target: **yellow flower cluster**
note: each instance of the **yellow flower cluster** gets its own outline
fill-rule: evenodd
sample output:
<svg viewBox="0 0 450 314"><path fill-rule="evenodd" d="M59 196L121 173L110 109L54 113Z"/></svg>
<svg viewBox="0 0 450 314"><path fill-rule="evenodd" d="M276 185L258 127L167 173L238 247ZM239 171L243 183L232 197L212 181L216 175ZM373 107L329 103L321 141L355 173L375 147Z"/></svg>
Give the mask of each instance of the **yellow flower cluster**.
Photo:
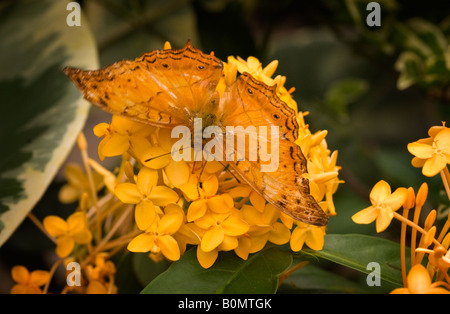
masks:
<svg viewBox="0 0 450 314"><path fill-rule="evenodd" d="M60 194L62 201L69 202L78 197L80 205L76 212L66 219L55 216L46 217L41 227L56 244L56 254L67 263L68 259L79 262L82 268L82 287L72 290L80 292L115 292L114 277L115 269L109 259L125 247L132 252L147 252L154 261L165 259L172 261L178 260L189 245L197 246L197 259L204 268L212 267L221 251L234 251L241 259L247 259L250 254L260 251L268 242L278 245L289 244L293 251L300 251L305 244L312 249L321 250L324 243L325 227L317 227L297 221L279 211L249 186L241 182L218 161L198 162L174 161L171 156L173 142L170 129L158 129L114 114L110 123L101 123L94 127L94 132L101 140L98 146L98 154L101 160L114 156L122 156L122 161L119 167L113 171L109 171L87 156L86 144L82 135L78 144L82 153L85 171L73 165L67 169L68 182ZM240 58L229 57L217 89L220 93L236 79L238 73L248 72L258 79L269 85L277 84L277 95L295 110L300 128L297 142L306 156L311 193L327 214L336 215L332 196L341 182L338 177L337 152L331 153L326 144L326 130L312 133L304 120L308 112L298 112L296 103L291 96L294 89L287 90L284 86L286 78L281 76L271 79L279 62L275 61L263 68L257 58L249 57L246 61ZM104 187L106 192L97 192ZM165 49L171 48L167 43Z"/></svg>
<svg viewBox="0 0 450 314"><path fill-rule="evenodd" d="M427 215L422 228L419 224L419 219L428 194L428 185L423 182L416 195L412 187L406 188L402 187L398 188L392 193L390 185L381 179L373 188L370 194L371 205L352 216L354 222L360 224L368 224L376 220L376 232L383 232L389 225L394 217L402 223L401 233L402 269L404 287L393 290L393 294L402 293L420 294L431 293L450 293L450 279L448 272L450 265L450 235L449 231L450 225L450 214L438 235L436 223L436 210L431 210ZM447 164L450 163L450 130L443 122L443 126L434 126L430 128L428 133L430 137L408 144L408 151L415 156L412 160L412 166L421 168L424 175L430 177L440 174L447 195L450 201L450 175ZM411 227L411 267L408 274L405 261L406 231L407 226ZM427 267L422 266L422 260L428 254ZM409 212L414 207L414 214L412 220L408 218ZM403 214L395 212L403 206Z"/></svg>

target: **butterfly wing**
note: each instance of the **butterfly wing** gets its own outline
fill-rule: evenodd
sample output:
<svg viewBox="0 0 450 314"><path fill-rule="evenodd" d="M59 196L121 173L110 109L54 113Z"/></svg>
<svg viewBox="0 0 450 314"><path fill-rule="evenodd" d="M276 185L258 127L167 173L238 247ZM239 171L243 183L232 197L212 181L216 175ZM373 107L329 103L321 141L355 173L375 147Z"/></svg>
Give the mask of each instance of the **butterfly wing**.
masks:
<svg viewBox="0 0 450 314"><path fill-rule="evenodd" d="M106 111L159 127L171 127L181 124L188 124L191 117L213 98L214 93L222 72L222 62L212 55L207 55L196 49L195 50L188 41L184 48L177 50L156 50L144 54L133 61L125 60L117 62L101 70L87 71L68 67L64 69L64 73L72 79L88 101Z"/></svg>
<svg viewBox="0 0 450 314"><path fill-rule="evenodd" d="M239 125L245 128L249 126L279 126L279 137L276 141L278 153L278 167L273 171L262 171L261 165L265 164L260 160L252 160L248 159L250 150L247 146L245 159L228 163L238 176L242 179L269 202L283 212L300 221L319 226L327 225L328 217L317 203L310 193L308 179L303 176L307 172L306 161L299 146L294 143L298 135L298 125L295 118L295 112L276 96L275 87L270 87L254 79L248 74L244 73L237 80L222 96L220 106L224 109L222 119L223 125ZM257 158L261 157L261 142L269 148L275 139L272 134L264 136L259 132L256 136L259 141ZM241 130L234 133L238 137L240 132L246 132Z"/></svg>

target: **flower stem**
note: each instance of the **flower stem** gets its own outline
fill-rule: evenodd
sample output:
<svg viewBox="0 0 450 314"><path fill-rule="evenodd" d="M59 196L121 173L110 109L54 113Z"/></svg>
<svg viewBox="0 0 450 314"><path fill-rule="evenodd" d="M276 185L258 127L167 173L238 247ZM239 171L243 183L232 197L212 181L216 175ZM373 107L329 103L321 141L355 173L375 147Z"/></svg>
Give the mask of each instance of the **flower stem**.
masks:
<svg viewBox="0 0 450 314"><path fill-rule="evenodd" d="M424 235L428 234L427 233L425 230L415 223L404 217L396 212L393 213L395 218L400 221L403 222L408 225L414 230L418 231ZM433 239L433 243L436 245L441 245L440 242L435 239ZM414 265L413 263L412 265ZM412 248L411 249L412 251Z"/></svg>
<svg viewBox="0 0 450 314"><path fill-rule="evenodd" d="M401 227L401 242L400 240L401 248L401 256L400 254L401 260L402 278L404 287L407 287L407 280L405 255L406 251L406 226L407 226L405 222L402 222ZM404 208L403 211L403 217L407 218L408 220L409 209L410 208Z"/></svg>
<svg viewBox="0 0 450 314"><path fill-rule="evenodd" d="M87 176L89 184L92 200L94 204L94 208L96 209L97 214L94 218L96 223L97 239L97 243L101 242L102 233L101 226L101 222L99 218L99 209L97 204L98 202L97 194L94 182L93 177L92 171L89 164L89 158L87 150L87 144L86 139L83 133L80 133L77 140L78 144L81 154L83 164L86 171Z"/></svg>
<svg viewBox="0 0 450 314"><path fill-rule="evenodd" d="M59 259L53 264L49 272L49 278L45 285L43 289L43 294L46 294L48 291L48 287L49 289L50 282L56 270L59 265L63 260L64 259Z"/></svg>
<svg viewBox="0 0 450 314"><path fill-rule="evenodd" d="M44 233L52 242L56 244L57 242L56 238L55 238L48 233L46 229L45 229L43 225L35 215L30 212L28 215L28 218Z"/></svg>
<svg viewBox="0 0 450 314"><path fill-rule="evenodd" d="M440 172L445 189L447 195L450 201L450 174L448 169L447 166ZM449 214L445 223L438 237L438 241L441 242L447 233L450 227L450 214Z"/></svg>

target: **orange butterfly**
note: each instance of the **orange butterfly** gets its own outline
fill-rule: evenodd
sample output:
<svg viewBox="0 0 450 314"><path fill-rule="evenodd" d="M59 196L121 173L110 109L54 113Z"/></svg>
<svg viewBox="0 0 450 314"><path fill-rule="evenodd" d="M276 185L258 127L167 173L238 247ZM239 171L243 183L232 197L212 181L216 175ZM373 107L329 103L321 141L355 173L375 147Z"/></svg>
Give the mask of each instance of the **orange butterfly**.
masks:
<svg viewBox="0 0 450 314"><path fill-rule="evenodd" d="M216 89L222 74L223 62L212 55L207 55L196 49L188 42L183 49L156 50L144 54L134 61L126 60L117 62L101 70L87 71L68 67L64 69L64 73L69 76L83 93L86 99L103 110L154 126L171 128L181 125L193 129L194 119L201 118L207 122L202 126L217 125L225 132L225 126L277 126L279 130L279 165L277 170L272 172L262 172L258 161L245 160L228 162L232 170L245 182L270 203L283 212L296 219L312 225L325 226L328 221L328 216L321 208L310 194L308 179L302 176L307 172L306 161L299 146L294 143L298 136L298 127L295 112L276 96L276 86L271 87L255 79L249 73L244 73L220 96ZM271 142L266 137L264 141Z"/></svg>

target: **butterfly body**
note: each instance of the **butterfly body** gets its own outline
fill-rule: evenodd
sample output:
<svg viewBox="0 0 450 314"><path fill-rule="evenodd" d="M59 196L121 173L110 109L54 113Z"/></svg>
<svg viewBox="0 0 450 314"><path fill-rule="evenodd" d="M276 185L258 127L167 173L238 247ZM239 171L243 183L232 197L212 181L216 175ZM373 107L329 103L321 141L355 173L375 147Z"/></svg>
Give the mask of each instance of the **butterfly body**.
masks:
<svg viewBox="0 0 450 314"><path fill-rule="evenodd" d="M247 134L251 135L249 130L276 127L280 134L276 140L280 163L276 171L270 172L261 171L261 160L252 160L248 158L248 151L243 159L229 161L230 168L246 183L275 207L294 218L313 225L322 226L327 224L328 218L309 192L309 181L303 176L306 172L306 161L299 146L294 143L298 136L298 127L295 112L276 96L276 86L268 86L244 72L220 95L216 88L222 75L223 63L215 56L206 54L194 48L188 42L183 49L175 50L156 50L145 54L133 61L126 60L117 62L101 70L85 71L74 68L65 68L64 72L69 76L83 93L87 100L106 111L157 127L170 128L185 126L194 134L195 120L201 118L202 124L202 133L208 126L218 126L224 135L229 133L227 127L243 127L233 129L231 135ZM257 143L272 144L275 139L258 133L252 135L259 139Z"/></svg>

